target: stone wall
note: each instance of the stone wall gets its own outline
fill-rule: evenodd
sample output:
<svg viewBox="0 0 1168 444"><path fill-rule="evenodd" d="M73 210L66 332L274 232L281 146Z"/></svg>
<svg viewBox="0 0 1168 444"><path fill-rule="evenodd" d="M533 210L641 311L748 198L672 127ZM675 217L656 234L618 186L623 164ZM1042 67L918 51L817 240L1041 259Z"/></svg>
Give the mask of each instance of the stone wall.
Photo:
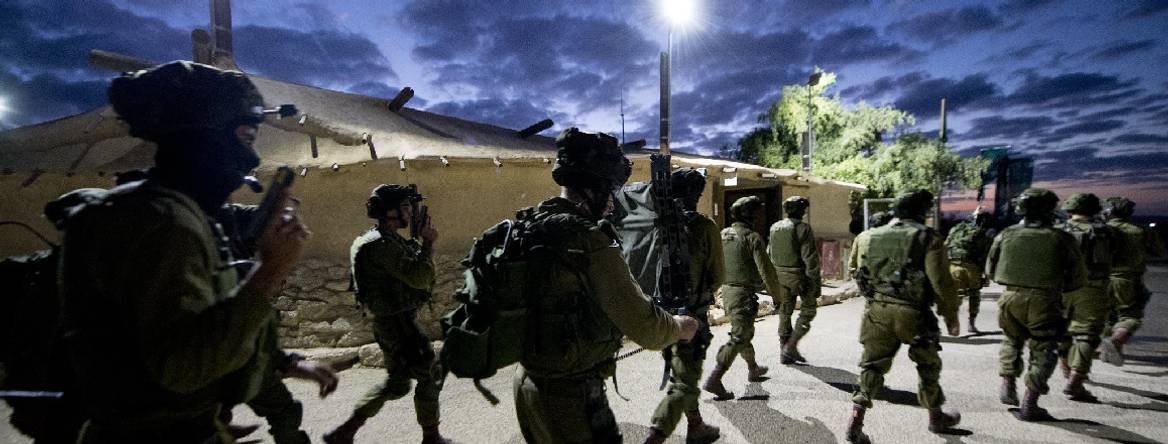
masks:
<svg viewBox="0 0 1168 444"><path fill-rule="evenodd" d="M350 275L348 262L338 263L317 259L306 259L301 262L289 277L281 294L273 305L281 314L280 328L281 344L286 348L300 349L330 347L341 348L358 347L374 342L371 324L372 318L364 313L355 300L354 293L349 290ZM462 284L461 256L439 254L435 258L438 273L432 302L422 307L418 313L418 324L428 336L434 339L441 339L441 333L438 320L456 306L451 296Z"/></svg>

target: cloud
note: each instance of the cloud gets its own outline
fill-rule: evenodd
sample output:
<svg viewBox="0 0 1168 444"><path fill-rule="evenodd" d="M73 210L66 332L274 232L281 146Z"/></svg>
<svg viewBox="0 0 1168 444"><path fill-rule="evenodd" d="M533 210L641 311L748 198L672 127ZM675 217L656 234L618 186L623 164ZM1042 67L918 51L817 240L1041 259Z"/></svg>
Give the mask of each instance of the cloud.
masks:
<svg viewBox="0 0 1168 444"><path fill-rule="evenodd" d="M1054 3L1054 0L1009 0L1002 4L998 9L1001 14L1006 16L1010 16L1015 14L1028 13Z"/></svg>
<svg viewBox="0 0 1168 444"><path fill-rule="evenodd" d="M967 76L959 80L943 78L924 79L910 84L895 102L896 107L909 112L918 117L931 117L939 115L939 103L941 98L945 98L947 107L950 111L960 109L964 107L975 108L999 97L999 90L997 86L989 81L987 75L982 73Z"/></svg>
<svg viewBox="0 0 1168 444"><path fill-rule="evenodd" d="M1106 47L1095 52L1092 57L1098 60L1115 60L1129 55L1148 51L1156 47L1156 41L1151 39L1131 42L1124 40L1113 42Z"/></svg>
<svg viewBox="0 0 1168 444"><path fill-rule="evenodd" d="M817 65L832 67L856 63L885 61L890 62L905 62L918 59L923 56L922 52L897 42L880 37L876 29L870 26L850 26L829 33L818 39L813 45L812 62Z"/></svg>
<svg viewBox="0 0 1168 444"><path fill-rule="evenodd" d="M107 103L106 93L109 82L104 80L66 81L52 74L40 74L26 80L6 71L0 71L0 92L7 100L7 106L14 111L6 115L0 115L0 122L5 126L23 126L91 110Z"/></svg>
<svg viewBox="0 0 1168 444"><path fill-rule="evenodd" d="M1082 147L1068 150L1045 152L1036 157L1035 180L1049 180L1072 179L1080 181L1083 186L1088 186L1097 181L1111 185L1116 184L1117 176L1130 177L1142 176L1148 180L1161 180L1168 179L1168 152L1133 153L1120 155L1102 156L1099 149L1095 147Z"/></svg>
<svg viewBox="0 0 1168 444"><path fill-rule="evenodd" d="M1125 9L1120 13L1120 17L1126 19L1140 19L1150 17L1161 14L1168 11L1168 2L1160 0L1142 0L1138 2L1126 2L1123 5L1129 5L1132 3L1136 3L1136 6Z"/></svg>
<svg viewBox="0 0 1168 444"><path fill-rule="evenodd" d="M551 111L534 105L529 102L520 100L506 100L495 98L468 100L469 101L435 103L427 107L425 111L453 116L469 120L488 123L506 128L521 129L544 119L550 118L557 124L556 129L574 125L566 114Z"/></svg>
<svg viewBox="0 0 1168 444"><path fill-rule="evenodd" d="M1013 47L1002 53L991 56L986 58L985 62L994 64L1001 63L1013 64L1021 62L1027 62L1032 61L1037 54L1052 47L1051 43L1047 41L1038 41L1024 46Z"/></svg>
<svg viewBox="0 0 1168 444"><path fill-rule="evenodd" d="M337 30L319 30L304 32L291 29L252 25L237 28L234 32L235 58L247 71L281 80L320 86L350 85L375 79L386 80L397 80L396 74L376 44L364 36Z"/></svg>
<svg viewBox="0 0 1168 444"><path fill-rule="evenodd" d="M1111 143L1130 145L1157 145L1163 147L1168 145L1168 135L1158 135L1150 134L1136 133L1134 134L1124 134L1111 139Z"/></svg>
<svg viewBox="0 0 1168 444"><path fill-rule="evenodd" d="M908 36L938 45L944 45L980 32L986 32L1004 28L1007 26L1004 18L987 7L983 6L971 6L962 8L918 15L910 18L892 23L888 28L889 31L902 33Z"/></svg>
<svg viewBox="0 0 1168 444"><path fill-rule="evenodd" d="M1132 80L1121 80L1116 76L1092 73L1073 72L1049 77L1036 74L1027 74L1022 84L1004 99L1011 104L1054 107L1081 106L1103 103L1137 94L1138 91L1131 89L1137 86L1137 82Z"/></svg>
<svg viewBox="0 0 1168 444"><path fill-rule="evenodd" d="M978 117L971 121L973 127L962 135L964 139L969 140L987 139L997 137L1008 139L1016 139L1020 137L1032 137L1045 135L1050 129L1058 125L1057 121L1048 116L1035 116L1008 118L999 116Z"/></svg>

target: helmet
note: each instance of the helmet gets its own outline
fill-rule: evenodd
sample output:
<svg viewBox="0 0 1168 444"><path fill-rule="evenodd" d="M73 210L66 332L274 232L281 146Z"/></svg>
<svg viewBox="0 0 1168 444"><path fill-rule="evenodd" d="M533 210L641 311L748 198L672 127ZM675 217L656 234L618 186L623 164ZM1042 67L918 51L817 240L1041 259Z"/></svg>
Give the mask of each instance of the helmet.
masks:
<svg viewBox="0 0 1168 444"><path fill-rule="evenodd" d="M892 206L894 214L899 218L919 219L923 220L933 206L934 202L934 197L932 193L927 190L921 189L914 191L902 193L895 198Z"/></svg>
<svg viewBox="0 0 1168 444"><path fill-rule="evenodd" d="M589 189L606 193L613 193L627 181L631 174L632 163L623 153L616 139L604 133L585 133L573 127L562 132L556 139L557 157L552 173L554 181L561 186Z"/></svg>
<svg viewBox="0 0 1168 444"><path fill-rule="evenodd" d="M374 188L366 203L367 211L367 217L375 219L380 219L385 215L386 211L397 208L403 200L408 200L412 203L420 202L425 197L419 193L415 184L404 185L390 184L382 184Z"/></svg>
<svg viewBox="0 0 1168 444"><path fill-rule="evenodd" d="M759 197L755 196L747 196L737 200L731 205L730 210L732 221L749 224L753 222L753 217L755 212L762 207L763 203Z"/></svg>
<svg viewBox="0 0 1168 444"><path fill-rule="evenodd" d="M879 211L870 215L869 220L869 228L874 228L882 226L888 224L895 215L890 211Z"/></svg>
<svg viewBox="0 0 1168 444"><path fill-rule="evenodd" d="M1069 213L1091 216L1100 212L1102 208L1099 198L1095 195L1091 193L1075 193L1068 197L1064 202L1062 209Z"/></svg>
<svg viewBox="0 0 1168 444"><path fill-rule="evenodd" d="M1111 197L1106 199L1106 211L1111 217L1120 218L1130 218L1134 212L1135 202L1127 198L1121 197Z"/></svg>
<svg viewBox="0 0 1168 444"><path fill-rule="evenodd" d="M807 198L800 196L791 196L783 202L783 209L789 216L798 217L803 215L811 204Z"/></svg>
<svg viewBox="0 0 1168 444"><path fill-rule="evenodd" d="M674 197L681 198L687 201L691 200L695 202L699 199L704 189L706 182L705 174L698 170L691 168L686 168L675 171L671 174L670 181L673 191Z"/></svg>
<svg viewBox="0 0 1168 444"><path fill-rule="evenodd" d="M1030 218L1040 218L1052 216L1056 208L1059 199L1055 193L1049 190L1041 188L1029 188L1021 193L1015 200L1015 209L1018 214Z"/></svg>
<svg viewBox="0 0 1168 444"><path fill-rule="evenodd" d="M989 213L983 210L983 208L979 205L974 211L971 215L970 218L974 225L983 227L989 224L992 220L992 215Z"/></svg>
<svg viewBox="0 0 1168 444"><path fill-rule="evenodd" d="M165 135L180 132L227 128L233 128L240 124L258 124L264 118L263 98L252 82L242 72L223 70L211 66L185 61L176 61L148 69L126 73L112 81L108 93L110 102L120 118L129 125L131 135L156 142Z"/></svg>
<svg viewBox="0 0 1168 444"><path fill-rule="evenodd" d="M99 203L107 194L107 190L99 188L81 188L69 192L62 195L58 198L45 204L43 211L45 217L59 229L64 229L65 222L76 206Z"/></svg>

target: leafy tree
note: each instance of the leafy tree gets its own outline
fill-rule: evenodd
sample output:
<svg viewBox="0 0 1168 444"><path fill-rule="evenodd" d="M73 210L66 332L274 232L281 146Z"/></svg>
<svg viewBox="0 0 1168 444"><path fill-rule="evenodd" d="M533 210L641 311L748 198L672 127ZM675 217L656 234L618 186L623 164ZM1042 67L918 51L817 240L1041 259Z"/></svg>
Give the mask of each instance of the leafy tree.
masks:
<svg viewBox="0 0 1168 444"><path fill-rule="evenodd" d="M853 203L858 203L862 197L889 197L903 191L922 188L935 190L938 184L967 190L979 186L981 173L988 167L988 162L980 158L963 159L946 149L939 141L930 139L917 132L905 132L916 122L913 115L890 106L874 107L862 102L853 107L844 106L838 94L826 95L836 83L836 74L819 70L822 74L817 86L789 85L783 87L781 97L761 120L770 126L757 128L739 140L737 150L726 150L737 160L773 167L796 169L802 168L801 147L807 127L808 113L812 112L815 143L811 161L814 174L819 177L863 184L868 187L868 192L853 197ZM892 143L884 143L886 134L895 138Z"/></svg>

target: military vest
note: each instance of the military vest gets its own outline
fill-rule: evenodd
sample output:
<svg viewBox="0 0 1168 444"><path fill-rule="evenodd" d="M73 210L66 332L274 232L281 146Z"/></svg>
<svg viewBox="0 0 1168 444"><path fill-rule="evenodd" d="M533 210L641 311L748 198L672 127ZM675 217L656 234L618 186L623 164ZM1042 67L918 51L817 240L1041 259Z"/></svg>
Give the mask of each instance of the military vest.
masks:
<svg viewBox="0 0 1168 444"><path fill-rule="evenodd" d="M388 316L414 310L431 299L432 293L430 289L417 289L405 284L385 270L376 269L365 262L372 260L370 256L385 254L399 254L417 258L421 253L420 245L395 233L384 234L374 228L355 239L350 251L352 286L355 291L357 301L367 308L374 316Z"/></svg>
<svg viewBox="0 0 1168 444"><path fill-rule="evenodd" d="M1004 285L1046 289L1057 289L1061 287L1064 274L1061 265L1061 245L1059 231L1052 227L1033 227L1022 225L1014 225L1004 230L999 236L999 255L995 268L992 272L994 281Z"/></svg>
<svg viewBox="0 0 1168 444"><path fill-rule="evenodd" d="M696 212L686 212L688 230L687 245L689 252L690 281L693 300L689 301L690 306L707 305L713 302L712 297L716 290L714 281L715 277L708 266L717 246L711 244L709 233L718 232L717 227L712 220Z"/></svg>
<svg viewBox="0 0 1168 444"><path fill-rule="evenodd" d="M867 268L873 290L877 293L877 297L889 297L916 306L928 306L934 299L933 290L925 272L924 261L929 239L932 233L930 229L922 224L909 220L901 220L895 223L869 230L868 248L862 259L863 267Z"/></svg>
<svg viewBox="0 0 1168 444"><path fill-rule="evenodd" d="M1079 221L1071 219L1058 227L1075 238L1081 251L1082 251L1090 280L1106 279L1110 274L1116 239L1118 232L1102 222L1092 221Z"/></svg>
<svg viewBox="0 0 1168 444"><path fill-rule="evenodd" d="M1145 243L1146 239L1142 228L1125 220L1113 219L1106 224L1119 231L1118 241L1119 245L1112 266L1112 273L1134 274L1142 275L1146 267L1145 251L1147 247Z"/></svg>
<svg viewBox="0 0 1168 444"><path fill-rule="evenodd" d="M975 263L981 266L984 260L985 250L984 241L980 238L984 235L983 231L972 222L966 221L955 226L950 232L945 242L948 256L950 260L960 260Z"/></svg>
<svg viewBox="0 0 1168 444"><path fill-rule="evenodd" d="M768 251L773 266L777 267L800 268L804 266L802 259L800 245L796 235L798 226L804 222L800 220L787 218L775 223L770 229Z"/></svg>
<svg viewBox="0 0 1168 444"><path fill-rule="evenodd" d="M757 288L762 286L762 280L754 259L754 248L761 248L761 244L755 247L748 238L752 235L758 236L747 225L735 221L732 226L722 230L721 235L724 258L725 278L724 284L745 286Z"/></svg>

